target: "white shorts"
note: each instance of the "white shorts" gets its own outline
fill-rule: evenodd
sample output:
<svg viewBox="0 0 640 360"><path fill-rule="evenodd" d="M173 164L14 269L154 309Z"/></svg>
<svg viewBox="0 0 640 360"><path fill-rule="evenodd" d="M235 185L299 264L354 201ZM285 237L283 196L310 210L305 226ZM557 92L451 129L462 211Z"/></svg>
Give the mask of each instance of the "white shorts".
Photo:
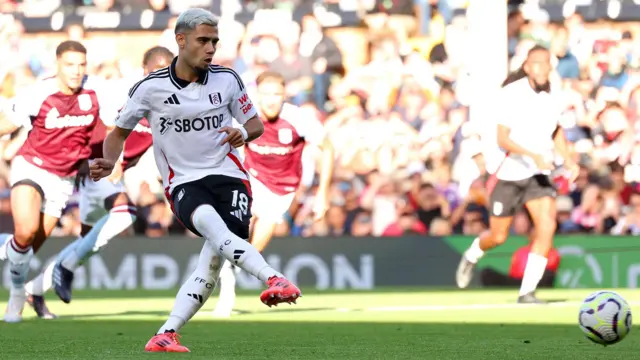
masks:
<svg viewBox="0 0 640 360"><path fill-rule="evenodd" d="M274 193L270 190L262 183L253 177L252 176L250 181L251 185L253 201L251 209L252 215L262 220L265 220L277 224L281 223L283 217L289 209L295 197L295 193L290 193L283 195L279 195Z"/></svg>
<svg viewBox="0 0 640 360"><path fill-rule="evenodd" d="M111 182L108 178L104 178L96 182L88 178L84 180L84 185L81 184L79 191L80 196L79 205L80 219L82 224L89 225L93 225L104 216L109 212L105 207L105 200L109 197L113 195L125 192L124 186L121 182L115 183Z"/></svg>
<svg viewBox="0 0 640 360"><path fill-rule="evenodd" d="M75 176L66 177L62 177L49 172L28 162L23 156L16 156L11 163L11 168L10 181L12 186L21 181L26 180L32 181L39 185L44 193L44 197L42 201L41 212L48 215L56 218L60 218L70 198L73 193L74 187Z"/></svg>

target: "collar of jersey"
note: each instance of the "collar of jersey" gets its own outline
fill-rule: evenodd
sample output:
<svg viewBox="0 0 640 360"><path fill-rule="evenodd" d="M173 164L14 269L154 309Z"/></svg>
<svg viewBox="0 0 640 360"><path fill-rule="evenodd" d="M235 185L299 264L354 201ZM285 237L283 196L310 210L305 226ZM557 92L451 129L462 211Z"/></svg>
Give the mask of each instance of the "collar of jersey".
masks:
<svg viewBox="0 0 640 360"><path fill-rule="evenodd" d="M179 89L187 87L190 83L190 82L180 78L176 74L175 68L177 61L178 57L176 56L173 60L169 68L169 72L170 78L173 84ZM201 71L196 82L201 84L206 85L208 78L208 71Z"/></svg>

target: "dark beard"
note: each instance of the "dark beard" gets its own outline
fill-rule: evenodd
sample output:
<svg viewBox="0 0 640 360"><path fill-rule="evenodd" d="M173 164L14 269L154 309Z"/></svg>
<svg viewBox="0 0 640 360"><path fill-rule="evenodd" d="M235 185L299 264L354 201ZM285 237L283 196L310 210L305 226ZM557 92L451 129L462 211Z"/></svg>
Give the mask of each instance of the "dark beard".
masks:
<svg viewBox="0 0 640 360"><path fill-rule="evenodd" d="M546 82L546 83L541 85L537 84L535 84L535 86L534 90L536 93L545 92L549 93L550 91L550 82Z"/></svg>
<svg viewBox="0 0 640 360"><path fill-rule="evenodd" d="M204 68L203 68L196 66L193 68L199 77L204 75L205 72L208 71L208 66Z"/></svg>

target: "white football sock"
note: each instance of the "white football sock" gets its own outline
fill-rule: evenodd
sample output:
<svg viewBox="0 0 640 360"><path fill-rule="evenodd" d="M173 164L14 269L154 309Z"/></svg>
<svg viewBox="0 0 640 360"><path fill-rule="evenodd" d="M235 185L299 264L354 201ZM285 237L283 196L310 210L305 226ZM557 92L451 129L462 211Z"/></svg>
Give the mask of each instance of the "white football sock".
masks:
<svg viewBox="0 0 640 360"><path fill-rule="evenodd" d="M533 253L529 253L520 290L519 295L522 296L535 291L539 282L542 278L547 265L547 258L537 254Z"/></svg>
<svg viewBox="0 0 640 360"><path fill-rule="evenodd" d="M220 269L222 260L217 252L206 240L199 257L198 265L192 274L179 290L172 310L165 324L158 330L157 335L169 330L177 332L194 316L207 300L215 288L217 279Z"/></svg>
<svg viewBox="0 0 640 360"><path fill-rule="evenodd" d="M273 276L283 277L282 274L276 271L268 265L263 257L251 244L232 233L228 228L220 216L212 206L208 205L202 205L195 210L192 216L192 222L194 226L212 245L226 259L264 282Z"/></svg>
<svg viewBox="0 0 640 360"><path fill-rule="evenodd" d="M476 263L484 256L484 252L480 247L480 239L481 238L477 237L469 248L465 253L464 255L468 261L469 261L475 264Z"/></svg>
<svg viewBox="0 0 640 360"><path fill-rule="evenodd" d="M86 236L72 244L75 247L73 251L66 252L66 256L60 259L61 265L67 269L73 271L76 269L89 258L100 251L100 249L107 245L109 241L121 233L134 223L136 218L136 211L134 206L122 205L112 208L109 213L100 219Z"/></svg>
<svg viewBox="0 0 640 360"><path fill-rule="evenodd" d="M1 233L3 234L0 234L0 261L3 261L7 259L7 255L6 246L3 245L8 245L7 242L12 236L12 234L5 233Z"/></svg>
<svg viewBox="0 0 640 360"><path fill-rule="evenodd" d="M76 240L69 244L60 251L57 256L56 261L57 263L61 263L63 267L67 268L67 266L72 267L79 263L80 261L76 247L82 242L84 238L82 236L78 236Z"/></svg>
<svg viewBox="0 0 640 360"><path fill-rule="evenodd" d="M56 262L52 260L47 266L38 276L26 284L25 287L26 292L31 295L42 296L52 287L52 275Z"/></svg>
<svg viewBox="0 0 640 360"><path fill-rule="evenodd" d="M30 261L33 256L33 250L31 245L25 247L21 246L16 242L13 236L9 241L9 246L7 246L7 258L9 263L12 285L11 290L17 290L24 289L24 287L29 270L29 265Z"/></svg>

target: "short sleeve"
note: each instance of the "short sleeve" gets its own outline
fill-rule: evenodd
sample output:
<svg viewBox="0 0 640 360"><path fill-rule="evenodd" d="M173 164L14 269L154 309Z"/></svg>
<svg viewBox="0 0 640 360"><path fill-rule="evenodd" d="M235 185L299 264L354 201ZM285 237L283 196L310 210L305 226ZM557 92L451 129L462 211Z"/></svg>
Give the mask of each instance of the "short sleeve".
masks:
<svg viewBox="0 0 640 360"><path fill-rule="evenodd" d="M8 119L14 124L19 127L23 126L27 127L31 127L31 118L36 116L40 108L39 100L42 101L40 96L34 96L32 91L25 89L24 91L20 92L12 99L10 101L8 105L9 110L8 115Z"/></svg>
<svg viewBox="0 0 640 360"><path fill-rule="evenodd" d="M148 89L148 85L143 83L145 80L142 81L134 85L129 92L129 96L124 105L120 110L114 121L115 126L125 129L133 130L141 119L147 116L149 111L147 95Z"/></svg>
<svg viewBox="0 0 640 360"><path fill-rule="evenodd" d="M306 142L312 145L321 145L324 140L325 134L324 128L311 109L304 109L291 104L285 103L282 108L281 117L292 123L301 137L305 139Z"/></svg>
<svg viewBox="0 0 640 360"><path fill-rule="evenodd" d="M121 96L113 96L116 94L122 94L125 88L116 82L111 82L113 83L107 84L97 92L98 99L100 106L99 117L106 126L110 127L114 126L114 119L118 116L118 112L125 102Z"/></svg>
<svg viewBox="0 0 640 360"><path fill-rule="evenodd" d="M257 112L248 94L245 86L239 75L233 72L234 78L232 81L231 89L232 93L230 108L233 118L240 124L245 124L250 119L257 115Z"/></svg>

